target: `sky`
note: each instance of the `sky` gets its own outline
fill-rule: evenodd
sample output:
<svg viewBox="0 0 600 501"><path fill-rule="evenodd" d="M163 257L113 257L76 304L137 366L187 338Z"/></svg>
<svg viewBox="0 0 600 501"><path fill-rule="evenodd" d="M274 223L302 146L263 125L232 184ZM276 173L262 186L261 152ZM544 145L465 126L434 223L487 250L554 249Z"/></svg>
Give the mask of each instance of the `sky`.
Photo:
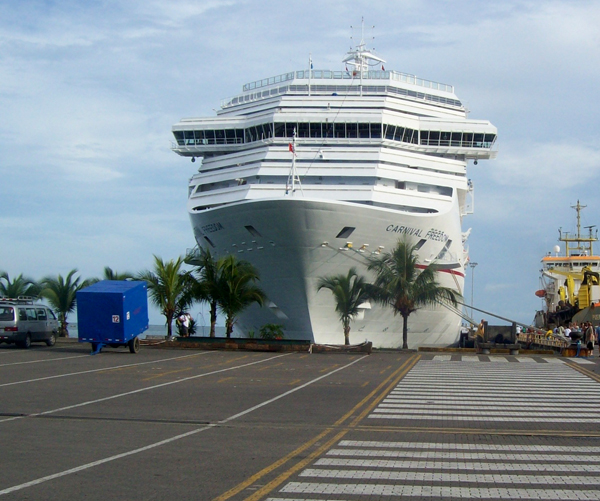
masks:
<svg viewBox="0 0 600 501"><path fill-rule="evenodd" d="M112 0L60 1L0 0L0 268L12 277L21 273L34 279L78 269L81 278L100 277L106 265L119 272L135 272L151 268L154 254L166 260L182 255L195 245L186 209L187 183L197 167L171 151L171 126L184 117L213 116L222 99L239 94L244 83L305 68L311 54L315 69L342 70L344 53L360 39L361 17L365 19L365 42L386 60L386 68L453 85L471 118L489 120L498 128L497 159L470 164L467 171L475 186L475 213L463 220L464 229L473 228L467 244L476 269L465 278L465 300L476 307L521 322L530 323L541 302L536 296L541 258L557 244L558 228L575 231L576 200L587 206L582 213L582 226L600 225L600 98L600 29L600 2L593 0L522 1L436 0L305 0L298 2L235 0ZM151 311L150 323L163 323L158 311Z"/></svg>

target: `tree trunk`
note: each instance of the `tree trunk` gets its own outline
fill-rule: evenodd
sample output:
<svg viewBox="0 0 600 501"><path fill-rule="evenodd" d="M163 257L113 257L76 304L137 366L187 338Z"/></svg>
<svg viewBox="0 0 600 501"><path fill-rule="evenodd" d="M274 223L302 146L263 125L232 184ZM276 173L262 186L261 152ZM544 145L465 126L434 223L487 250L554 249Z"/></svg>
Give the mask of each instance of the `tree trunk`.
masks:
<svg viewBox="0 0 600 501"><path fill-rule="evenodd" d="M233 330L233 319L232 319L228 316L226 320L226 336L228 339L231 338L231 334Z"/></svg>
<svg viewBox="0 0 600 501"><path fill-rule="evenodd" d="M408 349L408 315L402 315L403 319L403 345L402 349Z"/></svg>
<svg viewBox="0 0 600 501"><path fill-rule="evenodd" d="M210 337L215 337L215 332L217 316L217 304L215 301L211 302L210 315Z"/></svg>
<svg viewBox="0 0 600 501"><path fill-rule="evenodd" d="M351 331L350 326L344 326L345 345L349 345L350 343L349 339L350 329Z"/></svg>
<svg viewBox="0 0 600 501"><path fill-rule="evenodd" d="M172 338L172 315L166 315L167 327L167 338L170 339Z"/></svg>

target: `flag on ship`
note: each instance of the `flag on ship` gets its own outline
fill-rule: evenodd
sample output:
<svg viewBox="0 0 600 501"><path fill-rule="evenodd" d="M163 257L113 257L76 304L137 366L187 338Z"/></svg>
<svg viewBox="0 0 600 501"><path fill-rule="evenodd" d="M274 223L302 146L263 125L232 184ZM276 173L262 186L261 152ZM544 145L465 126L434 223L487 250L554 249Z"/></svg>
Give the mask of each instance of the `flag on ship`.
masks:
<svg viewBox="0 0 600 501"><path fill-rule="evenodd" d="M293 144L291 143L289 143L289 151L295 154L295 149Z"/></svg>

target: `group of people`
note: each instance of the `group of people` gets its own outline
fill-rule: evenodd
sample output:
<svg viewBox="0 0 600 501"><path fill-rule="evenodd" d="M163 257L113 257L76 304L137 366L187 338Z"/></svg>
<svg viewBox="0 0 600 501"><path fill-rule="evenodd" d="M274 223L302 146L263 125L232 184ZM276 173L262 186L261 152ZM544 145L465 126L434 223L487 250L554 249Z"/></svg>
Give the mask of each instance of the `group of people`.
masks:
<svg viewBox="0 0 600 501"><path fill-rule="evenodd" d="M574 341L580 340L590 352L593 352L594 346L597 345L600 338L600 323L595 329L591 322L582 322L580 325L575 322L565 327L561 326L555 327L553 331L549 331L548 335L563 336Z"/></svg>

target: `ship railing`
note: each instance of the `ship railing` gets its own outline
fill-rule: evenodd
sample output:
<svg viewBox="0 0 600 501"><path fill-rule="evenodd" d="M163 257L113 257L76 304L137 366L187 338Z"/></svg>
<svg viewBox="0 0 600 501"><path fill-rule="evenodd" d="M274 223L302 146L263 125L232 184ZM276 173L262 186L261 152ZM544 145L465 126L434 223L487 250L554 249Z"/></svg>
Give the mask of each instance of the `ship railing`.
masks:
<svg viewBox="0 0 600 501"><path fill-rule="evenodd" d="M329 85L310 84L310 93L314 95L330 95L334 94L353 95L370 95L397 94L405 98L422 101L438 103L462 109L462 103L452 97L441 96L400 87L393 85L369 85L354 78L345 78L349 82L344 85ZM221 100L221 108L225 109L235 106L285 94L294 95L292 94L305 95L309 92L308 81L305 85L303 78L303 83L293 84L288 83L280 86L272 86L263 90L259 87L244 89L246 93ZM448 85L446 90L441 88L444 84L437 84L438 88L433 86L426 87L436 90L442 90L453 93L453 88Z"/></svg>
<svg viewBox="0 0 600 501"><path fill-rule="evenodd" d="M355 70L338 71L324 70L301 70L294 72L289 72L276 76L248 83L243 86L243 91L245 92L297 79L323 80L350 80L354 79L371 80L392 80L414 85L430 89L453 93L455 89L450 85L420 78L414 75L394 71L376 70L363 71Z"/></svg>

